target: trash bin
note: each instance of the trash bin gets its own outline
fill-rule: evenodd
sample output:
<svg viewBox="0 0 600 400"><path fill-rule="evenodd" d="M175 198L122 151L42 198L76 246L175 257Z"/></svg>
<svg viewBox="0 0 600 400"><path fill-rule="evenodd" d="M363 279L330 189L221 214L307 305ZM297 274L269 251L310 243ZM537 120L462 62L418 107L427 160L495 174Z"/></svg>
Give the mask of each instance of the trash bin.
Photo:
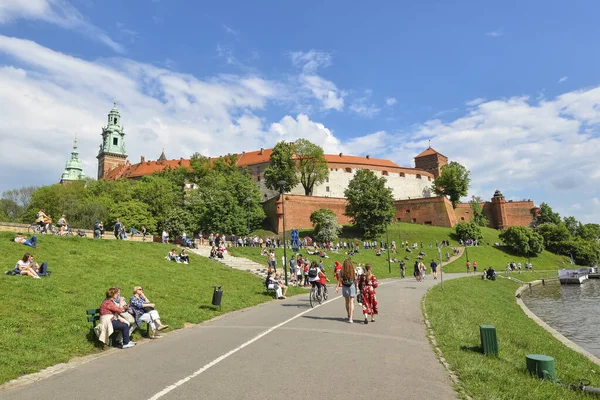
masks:
<svg viewBox="0 0 600 400"><path fill-rule="evenodd" d="M481 347L485 355L498 355L498 344L496 334L496 328L492 325L480 325L480 331Z"/></svg>
<svg viewBox="0 0 600 400"><path fill-rule="evenodd" d="M213 294L212 301L212 305L217 306L219 306L219 309L221 309L221 305L223 292L221 289L221 286L213 286L214 291Z"/></svg>

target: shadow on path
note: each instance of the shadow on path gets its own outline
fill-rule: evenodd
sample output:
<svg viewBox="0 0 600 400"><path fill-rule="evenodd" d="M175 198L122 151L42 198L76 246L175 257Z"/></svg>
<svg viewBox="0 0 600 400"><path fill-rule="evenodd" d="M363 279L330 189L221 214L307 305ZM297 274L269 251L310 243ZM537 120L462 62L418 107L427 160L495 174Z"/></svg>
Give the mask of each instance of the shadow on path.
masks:
<svg viewBox="0 0 600 400"><path fill-rule="evenodd" d="M304 318L305 318L317 320L327 320L343 322L348 322L348 320L347 318L339 317L324 317L308 315L305 315L301 317Z"/></svg>

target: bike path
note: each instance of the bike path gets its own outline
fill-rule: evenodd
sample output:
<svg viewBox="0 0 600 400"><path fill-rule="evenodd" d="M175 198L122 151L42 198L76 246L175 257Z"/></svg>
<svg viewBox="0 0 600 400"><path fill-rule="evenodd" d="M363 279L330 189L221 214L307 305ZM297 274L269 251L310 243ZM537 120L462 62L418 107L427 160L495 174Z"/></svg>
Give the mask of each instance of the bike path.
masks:
<svg viewBox="0 0 600 400"><path fill-rule="evenodd" d="M337 399L369 397L384 399L456 399L446 370L436 358L427 338L420 306L421 300L428 287L438 282L429 277L421 284L410 278L383 281L377 290L380 312L375 323L362 324L362 314L357 306L353 324L347 323L343 300L330 289L330 300L311 310L306 294L232 313L194 327L171 332L162 339L143 343L130 349L112 351L104 356L34 383L0 391L0 399L37 399L42 398L95 399L117 398L124 399L212 399L216 398L263 399L303 399L315 396ZM445 275L445 280L462 275Z"/></svg>

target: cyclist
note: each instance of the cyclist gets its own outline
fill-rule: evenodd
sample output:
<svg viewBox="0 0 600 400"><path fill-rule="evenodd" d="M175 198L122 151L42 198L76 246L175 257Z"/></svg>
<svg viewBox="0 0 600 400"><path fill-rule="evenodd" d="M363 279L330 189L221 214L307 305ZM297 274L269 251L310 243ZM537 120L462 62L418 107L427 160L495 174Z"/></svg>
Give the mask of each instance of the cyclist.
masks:
<svg viewBox="0 0 600 400"><path fill-rule="evenodd" d="M50 223L51 223L51 219L46 213L45 215L45 210L41 209L36 214L35 218L36 218L35 222L42 228L42 233L47 233L48 228Z"/></svg>
<svg viewBox="0 0 600 400"><path fill-rule="evenodd" d="M314 289L315 285L317 289L317 295L318 299L320 297L322 292L321 288L322 286L320 281L319 274L320 269L319 269L317 264L316 261L312 261L309 268L308 269L308 281Z"/></svg>

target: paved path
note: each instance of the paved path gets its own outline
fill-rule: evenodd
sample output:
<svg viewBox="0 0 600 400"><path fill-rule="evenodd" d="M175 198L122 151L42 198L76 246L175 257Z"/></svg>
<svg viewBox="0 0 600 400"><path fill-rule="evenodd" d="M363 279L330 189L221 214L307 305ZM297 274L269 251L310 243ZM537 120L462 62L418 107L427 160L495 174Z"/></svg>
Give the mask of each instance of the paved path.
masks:
<svg viewBox="0 0 600 400"><path fill-rule="evenodd" d="M328 302L314 309L310 308L306 294L228 314L221 318L186 329L170 332L163 340L149 341L127 350L115 350L84 364L31 384L0 391L0 399L105 399L109 398L130 399L279 399L283 397L294 399L318 398L339 399L370 397L384 399L455 399L448 374L436 358L427 339L419 302L429 286L439 282L429 277L421 284L411 278L387 280L378 287L380 314L375 323L363 324L360 310L355 310L355 324L346 322L343 299L333 294ZM445 279L460 276L446 274ZM342 384L345 375L350 383Z"/></svg>

